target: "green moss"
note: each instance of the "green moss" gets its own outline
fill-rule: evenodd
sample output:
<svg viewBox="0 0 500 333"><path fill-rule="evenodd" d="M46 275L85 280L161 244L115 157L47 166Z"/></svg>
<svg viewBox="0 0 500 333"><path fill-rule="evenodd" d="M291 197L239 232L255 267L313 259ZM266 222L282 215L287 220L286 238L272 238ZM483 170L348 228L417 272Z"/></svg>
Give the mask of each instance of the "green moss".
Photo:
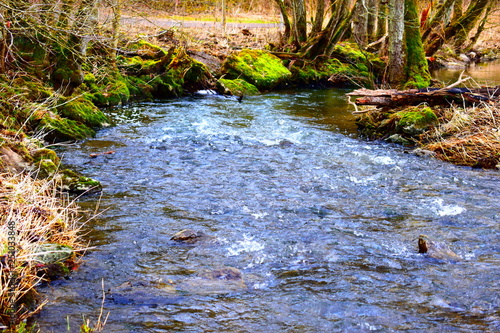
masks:
<svg viewBox="0 0 500 333"><path fill-rule="evenodd" d="M325 85L350 84L354 82L361 83L365 85L369 85L371 77L368 72L364 72L359 69L358 66L365 70L366 70L366 66L362 64L356 66L343 63L337 59L330 59L320 62L314 62L306 63L299 67L297 66L292 67L292 77L291 81L300 85L307 85L316 84Z"/></svg>
<svg viewBox="0 0 500 333"><path fill-rule="evenodd" d="M425 56L425 52L423 47L420 29L420 23L418 13L418 9L414 0L409 1L405 0L405 30L406 52L407 56L406 63L406 73L407 81L404 86L404 89L429 87L431 79L428 67L428 63Z"/></svg>
<svg viewBox="0 0 500 333"><path fill-rule="evenodd" d="M153 100L153 87L140 78L132 76L126 76L125 80L130 93L131 99L142 100Z"/></svg>
<svg viewBox="0 0 500 333"><path fill-rule="evenodd" d="M230 80L228 79L219 79L216 84L218 91L223 94L230 95L241 96L246 95L244 96L258 95L259 93L258 89L253 85L241 79Z"/></svg>
<svg viewBox="0 0 500 333"><path fill-rule="evenodd" d="M114 72L109 73L98 81L93 74L87 73L84 78L85 88L89 92L86 96L94 105L101 107L105 107L121 105L127 103L130 98L130 92L125 78L118 73Z"/></svg>
<svg viewBox="0 0 500 333"><path fill-rule="evenodd" d="M95 131L85 125L73 120L60 117L46 111L38 121L38 129L44 133L46 133L45 138L46 140L54 142L61 141L71 141L84 139L95 135Z"/></svg>
<svg viewBox="0 0 500 333"><path fill-rule="evenodd" d="M72 170L64 169L59 174L60 179L62 183L62 189L70 192L79 194L91 192L95 191L99 191L102 187L101 183L98 181L88 177L85 177Z"/></svg>
<svg viewBox="0 0 500 333"><path fill-rule="evenodd" d="M80 97L75 99L73 98L61 98L59 102L59 106L57 109L58 114L63 117L79 122L89 127L94 128L99 128L108 122L108 119L101 110L100 110L90 101Z"/></svg>
<svg viewBox="0 0 500 333"><path fill-rule="evenodd" d="M221 70L222 74L228 79L235 79L240 78L252 84L259 90L268 90L274 88L290 78L292 74L283 64L279 58L265 51L259 50L243 50L238 53L229 56L222 65Z"/></svg>
<svg viewBox="0 0 500 333"><path fill-rule="evenodd" d="M41 159L35 163L35 166L38 171L38 177L41 178L47 178L52 176L55 175L58 170L58 165L57 165L50 159Z"/></svg>
<svg viewBox="0 0 500 333"><path fill-rule="evenodd" d="M393 116L397 121L396 129L400 132L413 136L421 134L427 130L431 126L437 123L438 119L436 115L430 107L424 106L416 106L414 107L410 107L404 110L397 113Z"/></svg>
<svg viewBox="0 0 500 333"><path fill-rule="evenodd" d="M152 87L151 93L154 97L161 98L181 97L186 91L191 92L201 89L208 85L209 75L206 66L200 62L193 59L187 55L183 48L178 48L175 52L170 63L167 64L162 73L155 76L149 75L143 75L138 78Z"/></svg>
<svg viewBox="0 0 500 333"><path fill-rule="evenodd" d="M140 40L128 45L127 46L128 49L137 53L140 58L145 59L159 59L165 56L166 52L160 47L156 45L150 43L144 40Z"/></svg>
<svg viewBox="0 0 500 333"><path fill-rule="evenodd" d="M60 159L57 155L53 150L46 148L41 148L43 149L38 149L31 153L34 162L38 162L42 160L51 160L55 165L59 165L60 163Z"/></svg>
<svg viewBox="0 0 500 333"><path fill-rule="evenodd" d="M157 73L157 72L162 71L162 67L164 67L164 60L161 59L159 60L144 59L138 56L131 57L127 57L119 56L118 59L119 67L123 70L129 75L137 75Z"/></svg>

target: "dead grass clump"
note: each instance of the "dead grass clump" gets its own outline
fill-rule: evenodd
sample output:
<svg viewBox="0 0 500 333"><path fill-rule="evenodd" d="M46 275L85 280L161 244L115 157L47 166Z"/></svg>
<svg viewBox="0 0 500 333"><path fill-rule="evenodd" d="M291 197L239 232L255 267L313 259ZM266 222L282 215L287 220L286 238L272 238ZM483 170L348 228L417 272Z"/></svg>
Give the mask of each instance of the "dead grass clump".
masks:
<svg viewBox="0 0 500 333"><path fill-rule="evenodd" d="M463 108L453 107L440 112L440 121L441 125L436 128L434 132L427 133L423 138L425 149L436 152L436 156L441 159L459 165L486 168L498 168L500 165L500 107L485 104L469 108Z"/></svg>
<svg viewBox="0 0 500 333"><path fill-rule="evenodd" d="M4 326L13 329L20 327L25 324L26 319L39 311L46 302L38 299L35 287L43 281L48 279L48 272L54 272L54 268L58 268L61 274L72 269L76 268L76 254L83 249L78 240L78 210L75 203L62 196L53 180L34 180L29 175L23 176L13 176L5 174L0 174L0 323L0 327ZM56 244L73 250L70 256L49 265L41 259L58 251L46 251L48 244Z"/></svg>

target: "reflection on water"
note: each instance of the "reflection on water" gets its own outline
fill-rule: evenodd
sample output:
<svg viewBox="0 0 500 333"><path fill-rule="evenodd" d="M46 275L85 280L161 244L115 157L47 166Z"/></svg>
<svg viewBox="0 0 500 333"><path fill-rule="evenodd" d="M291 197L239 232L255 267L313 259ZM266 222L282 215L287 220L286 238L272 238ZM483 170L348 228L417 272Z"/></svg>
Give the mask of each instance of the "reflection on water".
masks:
<svg viewBox="0 0 500 333"><path fill-rule="evenodd" d="M431 71L433 78L443 82L447 85L454 83L458 80L463 71L463 78L468 76L474 78L474 80L470 80L463 84L469 87L484 86L494 87L495 86L500 85L500 62L499 60L489 63L483 63L473 64L465 69L440 69Z"/></svg>
<svg viewBox="0 0 500 333"><path fill-rule="evenodd" d="M246 99L243 103L221 99L184 99L161 103L148 103L115 110L118 126L101 130L97 137L64 149L65 162L102 181L104 188L102 196L83 197L79 202L88 209L100 201L101 215L87 225L87 239L97 248L86 255L85 262L69 281L55 281L56 287L42 290L51 301L37 318L44 332L64 332L67 328L66 314L72 330L77 333L82 314L95 319L100 312L103 279L107 293L103 311L111 312L105 332L282 332L449 331L498 331L500 327L498 287L500 255L499 247L500 189L498 172L467 169L404 153L404 148L357 139L341 89L274 93ZM421 233L445 242L464 259L454 262L438 261L418 254L416 240ZM178 244L169 237L187 227L214 237L195 244ZM117 153L90 159L89 154L113 149ZM225 275L212 272L225 272L232 266L242 274Z"/></svg>

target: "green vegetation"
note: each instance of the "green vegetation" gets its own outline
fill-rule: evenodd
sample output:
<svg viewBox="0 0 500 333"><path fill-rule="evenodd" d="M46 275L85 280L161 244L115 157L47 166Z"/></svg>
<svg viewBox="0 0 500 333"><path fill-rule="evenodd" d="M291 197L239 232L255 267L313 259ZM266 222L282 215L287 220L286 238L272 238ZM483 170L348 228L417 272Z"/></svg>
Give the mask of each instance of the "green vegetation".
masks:
<svg viewBox="0 0 500 333"><path fill-rule="evenodd" d="M219 92L226 95L245 96L258 95L259 93L258 89L253 85L241 79L237 79L231 80L222 78L217 81L216 85Z"/></svg>
<svg viewBox="0 0 500 333"><path fill-rule="evenodd" d="M283 64L279 58L265 51L259 50L251 50L245 49L228 57L222 65L221 70L221 74L228 79L243 79L253 85L261 91L275 88L290 78L292 74Z"/></svg>

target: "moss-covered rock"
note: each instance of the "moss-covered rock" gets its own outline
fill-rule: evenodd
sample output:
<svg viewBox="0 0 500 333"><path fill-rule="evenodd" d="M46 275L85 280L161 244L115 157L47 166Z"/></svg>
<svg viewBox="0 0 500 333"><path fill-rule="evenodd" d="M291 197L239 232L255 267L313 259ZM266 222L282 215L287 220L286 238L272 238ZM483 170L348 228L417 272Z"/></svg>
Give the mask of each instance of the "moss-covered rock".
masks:
<svg viewBox="0 0 500 333"><path fill-rule="evenodd" d="M38 149L31 152L31 156L32 156L34 162L38 162L42 160L47 160L45 159L51 160L54 164L59 165L60 163L60 159L54 151L50 149L46 148L40 148L42 149Z"/></svg>
<svg viewBox="0 0 500 333"><path fill-rule="evenodd" d="M116 72L111 72L106 76L97 80L94 75L87 72L84 79L85 87L82 88L90 92L85 95L87 99L97 106L102 107L107 107L125 104L130 100L130 93L126 79L123 76Z"/></svg>
<svg viewBox="0 0 500 333"><path fill-rule="evenodd" d="M65 170L60 171L56 177L60 180L62 189L69 192L79 194L85 193L89 193L101 190L102 186L100 182L91 178L83 176L72 170L68 169L63 169Z"/></svg>
<svg viewBox="0 0 500 333"><path fill-rule="evenodd" d="M37 177L40 178L46 178L51 177L57 173L58 169L58 165L57 165L50 159L43 159L38 161L33 165L36 167L37 173Z"/></svg>
<svg viewBox="0 0 500 333"><path fill-rule="evenodd" d="M127 86L129 90L131 99L138 100L153 100L154 98L153 94L154 88L148 83L140 78L132 76L126 76L125 79Z"/></svg>
<svg viewBox="0 0 500 333"><path fill-rule="evenodd" d="M356 121L361 134L371 139L385 139L388 141L405 145L412 145L419 141L420 136L438 122L438 118L434 112L430 107L423 105L419 105L397 110L388 110L386 111L378 110L361 114Z"/></svg>
<svg viewBox="0 0 500 333"><path fill-rule="evenodd" d="M413 107L410 107L402 111L395 114L397 121L396 129L400 132L413 136L419 135L423 133L431 126L437 123L438 119L435 113L430 107L426 106L417 106Z"/></svg>
<svg viewBox="0 0 500 333"><path fill-rule="evenodd" d="M325 61L304 63L302 66L294 66L291 68L292 76L291 82L297 85L320 85L327 86L332 85L359 83L369 86L371 81L371 77L367 70L366 66L362 64L354 65L343 63L340 60L332 58Z"/></svg>
<svg viewBox="0 0 500 333"><path fill-rule="evenodd" d="M260 90L268 90L277 87L291 77L291 73L283 64L279 58L265 51L259 50L251 50L245 49L228 57L221 66L221 73L228 79L236 79L240 78L250 83Z"/></svg>
<svg viewBox="0 0 500 333"><path fill-rule="evenodd" d="M45 139L52 142L80 140L86 138L95 136L95 131L91 128L81 123L74 120L63 118L49 111L42 111L37 113L33 116L33 120L38 124L38 130L45 134Z"/></svg>
<svg viewBox="0 0 500 333"><path fill-rule="evenodd" d="M34 259L38 262L42 264L51 264L61 262L63 262L73 256L73 250L70 246L52 243L44 243L37 246L33 251L36 255Z"/></svg>
<svg viewBox="0 0 500 333"><path fill-rule="evenodd" d="M231 80L222 78L217 81L216 85L218 92L225 95L244 96L258 95L259 93L258 89L253 85L249 83L244 80L240 79Z"/></svg>
<svg viewBox="0 0 500 333"><path fill-rule="evenodd" d="M140 58L145 59L149 59L158 60L164 57L167 53L160 47L156 45L150 43L144 40L140 40L135 42L131 43L126 46L127 49L137 54Z"/></svg>
<svg viewBox="0 0 500 333"><path fill-rule="evenodd" d="M94 128L100 128L107 124L108 119L101 110L97 108L94 104L85 98L80 97L78 98L61 98L57 110L58 114L63 117L69 119L79 122L89 127Z"/></svg>

